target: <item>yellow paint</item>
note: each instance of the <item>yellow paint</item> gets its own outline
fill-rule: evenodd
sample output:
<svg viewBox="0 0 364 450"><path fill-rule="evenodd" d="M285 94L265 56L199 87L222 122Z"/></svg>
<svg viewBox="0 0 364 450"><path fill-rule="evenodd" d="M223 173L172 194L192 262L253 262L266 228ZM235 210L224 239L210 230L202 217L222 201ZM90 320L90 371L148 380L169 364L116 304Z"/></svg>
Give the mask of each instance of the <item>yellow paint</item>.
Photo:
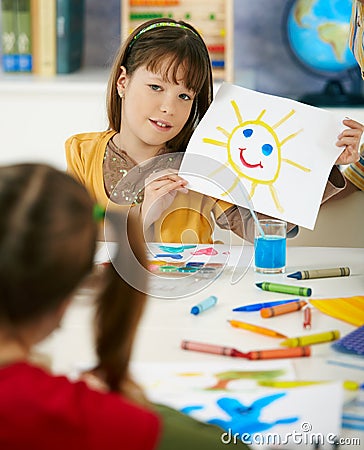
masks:
<svg viewBox="0 0 364 450"><path fill-rule="evenodd" d="M280 141L275 130L292 117L295 113L294 108L273 125L271 126L262 119L266 112L264 108L255 120L244 120L235 99L230 101L237 120L238 125L230 132L219 126L215 128L226 137L228 141L222 141L206 137L202 139L203 143L225 148L227 149L227 160L223 165L208 175L213 177L222 170L231 167L237 176L230 187L220 195L225 196L232 193L237 187L242 177L252 182L249 196L251 200L258 185L264 185L268 186L271 197L277 210L282 213L284 209L279 200L274 184L279 177L282 163L283 162L307 173L311 171L311 169L289 159L282 157L281 152L283 145L298 135L303 130L301 129L289 135ZM247 136L245 133L247 129L251 129L251 134Z"/></svg>

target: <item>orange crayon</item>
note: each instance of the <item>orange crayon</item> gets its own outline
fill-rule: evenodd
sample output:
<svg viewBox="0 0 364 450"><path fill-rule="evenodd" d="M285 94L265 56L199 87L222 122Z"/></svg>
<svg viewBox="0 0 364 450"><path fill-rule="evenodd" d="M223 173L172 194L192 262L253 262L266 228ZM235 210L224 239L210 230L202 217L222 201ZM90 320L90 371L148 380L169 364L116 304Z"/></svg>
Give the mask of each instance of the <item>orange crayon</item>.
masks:
<svg viewBox="0 0 364 450"><path fill-rule="evenodd" d="M266 318L268 318L288 313L300 310L301 309L308 304L305 301L301 300L302 301L293 302L289 303L261 309L260 312L261 317Z"/></svg>
<svg viewBox="0 0 364 450"><path fill-rule="evenodd" d="M246 357L251 360L270 359L290 358L297 357L306 357L311 355L311 351L310 347L307 346L303 347L293 347L285 350L291 350L289 351L283 351L280 349L272 349L257 351L251 351L246 354Z"/></svg>
<svg viewBox="0 0 364 450"><path fill-rule="evenodd" d="M250 360L273 359L301 357L306 357L311 355L311 350L309 346L294 347L263 350L255 350L247 352L242 352L234 348L212 344L184 340L180 343L183 350L187 350L213 354L233 357L244 358Z"/></svg>

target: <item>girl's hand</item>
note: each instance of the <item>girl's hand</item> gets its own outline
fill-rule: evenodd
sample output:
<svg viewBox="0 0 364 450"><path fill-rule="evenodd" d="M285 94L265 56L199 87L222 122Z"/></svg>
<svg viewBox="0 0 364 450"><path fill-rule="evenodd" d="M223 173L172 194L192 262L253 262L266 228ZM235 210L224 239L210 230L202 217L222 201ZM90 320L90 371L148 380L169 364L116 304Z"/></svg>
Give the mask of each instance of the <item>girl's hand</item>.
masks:
<svg viewBox="0 0 364 450"><path fill-rule="evenodd" d="M177 171L169 169L149 175L145 182L144 199L142 205L141 214L142 212L143 227L147 228L155 222L161 215L172 203L178 191L186 194L188 190L185 186L187 185L187 181L177 175Z"/></svg>
<svg viewBox="0 0 364 450"><path fill-rule="evenodd" d="M359 157L359 148L362 135L364 130L364 126L360 123L354 120L350 119L345 119L342 123L348 127L338 137L338 141L336 142L336 146L345 148L338 158L335 164L340 165L346 165L358 161Z"/></svg>

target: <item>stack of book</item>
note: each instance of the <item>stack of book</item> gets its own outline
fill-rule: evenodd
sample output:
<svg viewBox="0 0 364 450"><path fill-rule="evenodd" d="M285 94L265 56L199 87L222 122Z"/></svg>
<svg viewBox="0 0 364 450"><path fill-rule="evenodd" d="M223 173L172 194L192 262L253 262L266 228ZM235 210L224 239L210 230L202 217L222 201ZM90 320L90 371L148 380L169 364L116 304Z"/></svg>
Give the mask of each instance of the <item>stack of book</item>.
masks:
<svg viewBox="0 0 364 450"><path fill-rule="evenodd" d="M84 33L84 0L1 0L2 67L4 72L30 72L40 75L49 76L74 72L80 68L82 64Z"/></svg>

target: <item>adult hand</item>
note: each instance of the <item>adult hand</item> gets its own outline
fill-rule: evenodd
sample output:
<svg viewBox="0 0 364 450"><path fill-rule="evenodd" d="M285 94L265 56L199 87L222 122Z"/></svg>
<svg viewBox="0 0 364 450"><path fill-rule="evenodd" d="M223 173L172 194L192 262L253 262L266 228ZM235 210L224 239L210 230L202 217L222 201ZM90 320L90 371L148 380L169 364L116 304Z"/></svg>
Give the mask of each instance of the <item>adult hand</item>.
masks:
<svg viewBox="0 0 364 450"><path fill-rule="evenodd" d="M354 120L350 119L345 119L342 123L348 127L338 136L338 141L336 142L336 146L341 147L345 147L343 151L337 159L335 164L340 165L346 165L358 161L359 157L359 148L362 135L364 130L364 126L360 123Z"/></svg>
<svg viewBox="0 0 364 450"><path fill-rule="evenodd" d="M147 228L157 220L158 220L161 215L172 203L178 191L186 194L188 190L185 186L187 185L187 181L177 175L177 171L167 169L159 172L153 173L146 179L145 184L144 198L141 211L144 228Z"/></svg>

